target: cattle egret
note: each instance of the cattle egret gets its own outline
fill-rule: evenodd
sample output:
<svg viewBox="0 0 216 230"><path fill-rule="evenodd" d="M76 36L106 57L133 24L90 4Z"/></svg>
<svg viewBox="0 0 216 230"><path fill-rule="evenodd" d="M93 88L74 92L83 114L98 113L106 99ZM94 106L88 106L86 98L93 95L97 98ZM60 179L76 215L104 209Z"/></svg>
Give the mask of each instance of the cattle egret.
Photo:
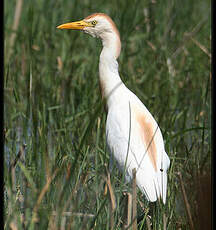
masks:
<svg viewBox="0 0 216 230"><path fill-rule="evenodd" d="M111 18L103 13L95 13L80 21L62 24L56 28L61 29L68 29L81 30L89 34L102 40L103 47L99 61L99 80L102 97L106 99L107 110L106 133L107 143L111 156L114 156L119 168L125 173L126 180L130 181L132 177L132 170L136 167L136 177L137 185L149 202L154 202L158 199L162 199L164 205L166 201L167 179L167 172L170 162L169 158L165 151L162 134L157 123L151 114L137 96L126 87L119 75L117 58L119 57L121 49L121 44L119 32Z"/></svg>

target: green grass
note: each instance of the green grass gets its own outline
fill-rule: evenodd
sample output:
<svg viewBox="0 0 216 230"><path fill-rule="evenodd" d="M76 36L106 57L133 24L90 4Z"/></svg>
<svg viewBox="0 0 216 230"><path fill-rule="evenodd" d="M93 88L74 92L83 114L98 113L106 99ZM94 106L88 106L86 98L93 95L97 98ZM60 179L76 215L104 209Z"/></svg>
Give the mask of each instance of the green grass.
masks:
<svg viewBox="0 0 216 230"><path fill-rule="evenodd" d="M5 229L46 229L53 224L53 229L76 229L109 229L109 197L103 194L106 177L106 169L109 163L109 154L106 149L105 127L106 115L100 95L98 83L98 64L101 47L100 41L78 31L62 31L55 29L58 24L81 19L95 12L104 12L112 17L120 31L122 43L122 50L119 60L119 69L122 80L143 102L158 122L164 137L166 150L171 161L168 177L168 193L166 206L156 204L152 220L154 229L163 229L163 213L167 218L167 229L190 229L188 223L177 173L181 171L196 229L203 229L200 214L210 212L208 200L202 206L199 198L202 193L202 186L208 183L208 176L211 176L211 150L210 146L211 136L210 126L211 122L211 78L210 67L211 59L208 53L211 49L210 12L210 1L170 1L166 0L162 1L80 1L24 1L13 47L10 49L10 38L14 32L12 29L16 5L14 1L5 1L4 16L5 25L4 90L4 125L5 141L4 164L4 210ZM124 184L118 169L114 169L111 176L111 181L117 201L117 207L114 215L115 229L120 229L124 208L122 191L132 186ZM67 218L64 226L63 212L94 214L94 218L73 216ZM15 166L10 168L23 144L27 145ZM145 216L138 226L138 229L147 229ZM138 198L146 207L150 206L139 191ZM138 202L138 216L144 214ZM52 217L53 211L58 214Z"/></svg>

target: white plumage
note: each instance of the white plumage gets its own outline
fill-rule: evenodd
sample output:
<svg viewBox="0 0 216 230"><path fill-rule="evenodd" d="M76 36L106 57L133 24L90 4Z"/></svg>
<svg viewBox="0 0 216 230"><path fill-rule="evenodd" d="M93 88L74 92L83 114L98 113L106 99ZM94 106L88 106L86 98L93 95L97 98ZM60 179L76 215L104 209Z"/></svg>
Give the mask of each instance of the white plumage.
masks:
<svg viewBox="0 0 216 230"><path fill-rule="evenodd" d="M106 132L107 142L110 152L116 160L120 169L126 171L126 179L129 181L132 177L132 170L136 167L136 179L138 187L145 195L148 200L152 202L162 198L164 204L166 202L167 178L167 170L169 167L170 161L165 151L163 139L160 129L153 117L137 96L128 89L123 83L119 75L117 58L120 55L121 47L120 35L114 23L110 17L105 14L99 13L95 13L78 22L67 23L56 27L62 29L80 29L94 37L98 37L102 40L103 48L100 55L99 68L99 78L102 97L106 98L108 114L107 113Z"/></svg>

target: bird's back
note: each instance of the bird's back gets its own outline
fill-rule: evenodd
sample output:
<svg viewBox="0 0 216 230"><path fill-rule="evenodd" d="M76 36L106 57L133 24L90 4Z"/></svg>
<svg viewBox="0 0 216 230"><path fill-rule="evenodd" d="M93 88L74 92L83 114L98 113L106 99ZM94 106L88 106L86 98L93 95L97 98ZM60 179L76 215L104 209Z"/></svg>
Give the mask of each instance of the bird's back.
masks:
<svg viewBox="0 0 216 230"><path fill-rule="evenodd" d="M126 169L126 179L129 180L132 178L132 172L133 168L136 168L137 174L136 173L137 185L146 196L152 202L157 200L157 198L162 197L164 204L166 199L167 177L166 172L169 166L169 159L164 149L164 145L161 131L153 117L136 95L129 91L126 87L122 86L122 89L113 96L110 100L110 105L108 109L107 123L106 125L107 143L111 152L117 161L120 168L122 170Z"/></svg>

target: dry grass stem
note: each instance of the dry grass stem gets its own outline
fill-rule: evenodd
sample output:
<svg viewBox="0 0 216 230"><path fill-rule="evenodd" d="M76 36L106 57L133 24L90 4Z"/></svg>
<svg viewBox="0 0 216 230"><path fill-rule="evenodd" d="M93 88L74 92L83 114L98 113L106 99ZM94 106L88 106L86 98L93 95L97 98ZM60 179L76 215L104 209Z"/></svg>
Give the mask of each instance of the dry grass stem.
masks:
<svg viewBox="0 0 216 230"><path fill-rule="evenodd" d="M163 230L166 230L167 222L167 218L164 212L163 217Z"/></svg>
<svg viewBox="0 0 216 230"><path fill-rule="evenodd" d="M20 146L20 149L18 153L13 161L10 165L9 168L9 172L11 173L12 183L12 189L15 193L16 189L15 174L15 170L17 163L20 159L24 159L24 152L26 145L22 144L24 145Z"/></svg>
<svg viewBox="0 0 216 230"><path fill-rule="evenodd" d="M107 174L107 183L109 191L110 197L110 204L111 202L110 211L110 229L114 229L114 212L116 208L116 201L114 193L112 187L110 178L110 174L111 173L107 172L108 176Z"/></svg>
<svg viewBox="0 0 216 230"><path fill-rule="evenodd" d="M186 32L185 31L185 36L181 45L177 48L175 52L173 53L171 58L174 59L176 58L183 48L184 48L190 37L194 36L197 32L199 32L202 27L205 23L205 20L200 21L195 27L194 27L192 31L188 33Z"/></svg>
<svg viewBox="0 0 216 230"><path fill-rule="evenodd" d="M209 52L206 47L205 47L201 44L195 39L192 37L190 37L193 42L206 54L210 57L208 58L211 58L211 54Z"/></svg>
<svg viewBox="0 0 216 230"><path fill-rule="evenodd" d="M10 171L14 168L15 168L17 163L19 159L23 158L24 154L24 151L26 146L24 143L21 147L20 145L20 149L18 153L13 161L10 165L9 167L9 171Z"/></svg>
<svg viewBox="0 0 216 230"><path fill-rule="evenodd" d="M127 216L127 225L129 226L131 224L132 212L132 194L130 193L127 194L128 201Z"/></svg>
<svg viewBox="0 0 216 230"><path fill-rule="evenodd" d="M147 40L147 43L153 51L156 51L156 49L155 45L151 42Z"/></svg>
<svg viewBox="0 0 216 230"><path fill-rule="evenodd" d="M59 171L58 167L54 172L52 176L53 177L48 178L47 182L41 191L41 192L38 198L35 207L34 205L33 213L36 213L43 198L46 193L47 192L52 181L55 177L58 171Z"/></svg>
<svg viewBox="0 0 216 230"><path fill-rule="evenodd" d="M10 38L9 45L8 58L9 60L12 50L15 40L16 36L16 32L18 28L19 23L22 9L23 0L17 0L16 3L15 13L12 29L13 31Z"/></svg>
<svg viewBox="0 0 216 230"><path fill-rule="evenodd" d="M123 229L129 229L130 224L131 226L132 210L132 194L128 192L126 194L126 192L122 195L127 196L126 199L127 197L126 202L126 207L125 216L123 220L124 224L123 225Z"/></svg>
<svg viewBox="0 0 216 230"><path fill-rule="evenodd" d="M113 210L117 209L116 208L116 202L114 193L112 187L110 178L110 174L108 171L107 183L110 195L111 205Z"/></svg>
<svg viewBox="0 0 216 230"><path fill-rule="evenodd" d="M66 217L64 215L61 220L61 225L60 230L65 230L66 221Z"/></svg>
<svg viewBox="0 0 216 230"><path fill-rule="evenodd" d="M59 71L62 71L63 67L63 63L61 58L59 55L57 58L57 63L58 65L57 66Z"/></svg>
<svg viewBox="0 0 216 230"><path fill-rule="evenodd" d="M64 212L60 215L62 216L71 217L71 216L84 217L93 218L96 216L94 214L82 213L78 213L68 212ZM56 211L53 211L52 214L53 216L57 216L58 215Z"/></svg>
<svg viewBox="0 0 216 230"><path fill-rule="evenodd" d="M180 184L182 192L183 197L186 210L186 212L187 214L190 227L191 230L195 230L192 218L190 207L187 197L183 182L182 176L180 172L178 172L179 180L180 180Z"/></svg>
<svg viewBox="0 0 216 230"><path fill-rule="evenodd" d="M133 223L132 224L132 228L133 230L137 230L137 200L136 185L136 171L135 167L132 171L133 177L133 183L132 187L133 185L132 196L132 212L133 210L132 219Z"/></svg>
<svg viewBox="0 0 216 230"><path fill-rule="evenodd" d="M57 229L55 219L56 219L54 215L51 215L49 219L48 229L52 230L56 230Z"/></svg>
<svg viewBox="0 0 216 230"><path fill-rule="evenodd" d="M13 222L11 222L9 226L10 226L11 230L18 230L18 229L15 223Z"/></svg>

